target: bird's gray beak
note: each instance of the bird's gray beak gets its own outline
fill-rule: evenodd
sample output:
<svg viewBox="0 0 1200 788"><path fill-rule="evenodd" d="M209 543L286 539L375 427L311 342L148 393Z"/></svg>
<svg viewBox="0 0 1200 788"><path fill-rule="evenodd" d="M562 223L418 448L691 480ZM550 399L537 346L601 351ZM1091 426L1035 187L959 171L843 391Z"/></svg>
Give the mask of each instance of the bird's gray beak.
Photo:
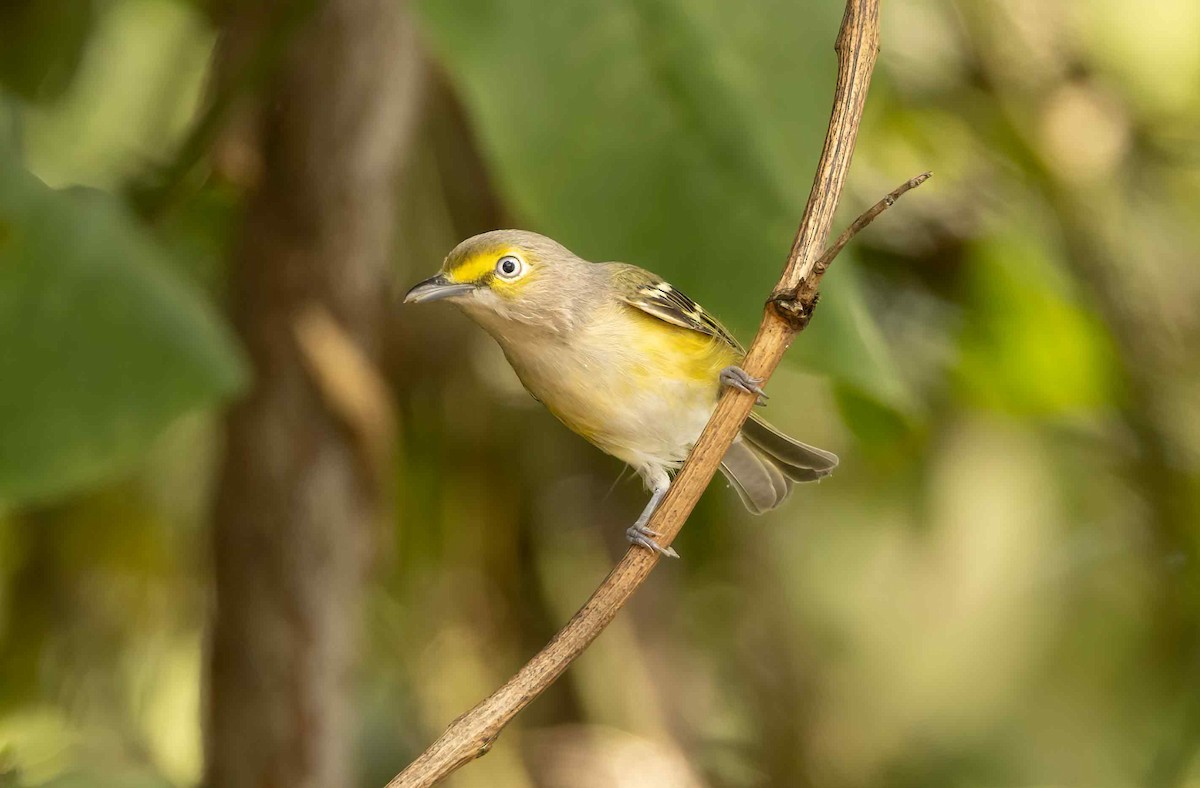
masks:
<svg viewBox="0 0 1200 788"><path fill-rule="evenodd" d="M450 282L442 273L419 283L409 290L404 299L404 303L418 303L435 301L469 293L475 289L475 285Z"/></svg>

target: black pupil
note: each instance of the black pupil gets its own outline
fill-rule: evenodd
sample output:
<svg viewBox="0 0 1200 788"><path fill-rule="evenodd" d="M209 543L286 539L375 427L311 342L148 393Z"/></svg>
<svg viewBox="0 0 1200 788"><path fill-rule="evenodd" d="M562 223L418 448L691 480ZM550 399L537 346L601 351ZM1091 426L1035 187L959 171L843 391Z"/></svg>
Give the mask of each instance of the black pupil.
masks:
<svg viewBox="0 0 1200 788"><path fill-rule="evenodd" d="M518 266L515 260L511 258L506 258L501 261L500 269L503 274L510 275L514 274L517 270Z"/></svg>

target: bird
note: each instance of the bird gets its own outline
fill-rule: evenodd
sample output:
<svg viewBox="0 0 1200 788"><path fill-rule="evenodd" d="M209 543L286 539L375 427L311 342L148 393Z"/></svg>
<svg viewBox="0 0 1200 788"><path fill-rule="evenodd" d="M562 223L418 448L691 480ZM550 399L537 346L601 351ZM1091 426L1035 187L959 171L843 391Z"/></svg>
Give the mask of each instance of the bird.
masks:
<svg viewBox="0 0 1200 788"><path fill-rule="evenodd" d="M759 405L767 403L761 382L740 367L746 352L731 333L692 299L654 273L624 262L589 263L549 237L523 230L493 230L463 240L446 257L438 273L407 291L403 303L446 301L458 307L497 342L525 389L568 428L632 468L650 491L650 500L626 534L629 542L668 557L679 557L673 547L660 545L647 524L713 412L724 386L757 395ZM781 505L796 482L816 481L830 474L839 462L836 455L784 435L755 413L745 422L719 466L750 513L760 514Z"/></svg>

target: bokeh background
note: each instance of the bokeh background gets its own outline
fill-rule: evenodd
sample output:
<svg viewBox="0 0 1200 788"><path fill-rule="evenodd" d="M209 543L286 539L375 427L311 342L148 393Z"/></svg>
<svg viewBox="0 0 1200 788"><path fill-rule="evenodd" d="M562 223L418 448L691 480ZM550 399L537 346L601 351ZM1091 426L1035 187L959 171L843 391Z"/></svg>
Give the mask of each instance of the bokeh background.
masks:
<svg viewBox="0 0 1200 788"><path fill-rule="evenodd" d="M383 785L456 716L500 684L574 612L625 548L623 531L646 495L616 463L568 432L522 391L491 340L448 307L400 308L397 297L466 236L504 225L543 231L589 259L621 259L659 271L749 340L803 209L831 103L840 2L664 0L545 3L534 0L312 0L248 3L201 0L9 0L0 6L0 786ZM838 227L906 178L928 169L936 175L858 238L826 277L821 307L771 383L770 419L842 458L837 474L760 519L746 515L725 483L714 482L676 543L684 560L663 564L599 641L452 786L1179 786L1200 784L1200 260L1200 5L1193 0L888 0L883 6L882 49ZM281 330L306 302L328 307L293 336ZM303 464L312 456L338 470L328 487ZM329 367L305 355L305 335L329 352Z"/></svg>

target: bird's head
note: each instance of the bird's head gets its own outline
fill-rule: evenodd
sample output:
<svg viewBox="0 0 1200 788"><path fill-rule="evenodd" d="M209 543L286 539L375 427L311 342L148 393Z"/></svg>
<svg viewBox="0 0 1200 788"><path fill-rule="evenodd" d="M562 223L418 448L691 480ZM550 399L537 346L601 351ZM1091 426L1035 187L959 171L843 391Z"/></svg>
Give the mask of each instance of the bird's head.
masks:
<svg viewBox="0 0 1200 788"><path fill-rule="evenodd" d="M570 296L589 286L594 267L551 239L531 232L515 230L497 230L469 238L454 248L446 258L438 274L415 285L404 297L405 304L446 300L460 307L485 328L492 330L514 323L558 329L576 318L571 304L579 301Z"/></svg>

